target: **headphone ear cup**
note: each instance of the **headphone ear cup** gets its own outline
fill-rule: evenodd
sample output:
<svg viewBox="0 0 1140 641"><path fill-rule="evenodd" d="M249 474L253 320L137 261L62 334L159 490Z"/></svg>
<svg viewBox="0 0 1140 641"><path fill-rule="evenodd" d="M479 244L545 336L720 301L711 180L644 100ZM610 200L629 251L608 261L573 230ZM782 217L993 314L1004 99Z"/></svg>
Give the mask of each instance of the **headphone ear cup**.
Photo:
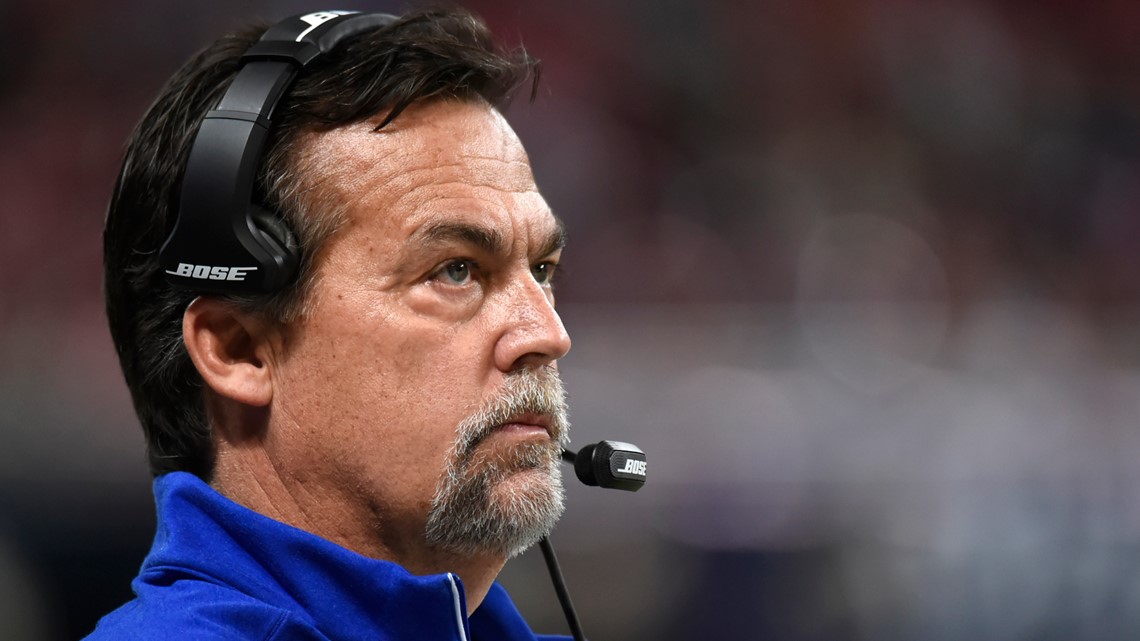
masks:
<svg viewBox="0 0 1140 641"><path fill-rule="evenodd" d="M266 209L254 206L250 215L256 230L266 246L270 249L273 254L281 258L284 280L288 280L296 270L299 259L299 245L295 236L284 221L276 214Z"/></svg>

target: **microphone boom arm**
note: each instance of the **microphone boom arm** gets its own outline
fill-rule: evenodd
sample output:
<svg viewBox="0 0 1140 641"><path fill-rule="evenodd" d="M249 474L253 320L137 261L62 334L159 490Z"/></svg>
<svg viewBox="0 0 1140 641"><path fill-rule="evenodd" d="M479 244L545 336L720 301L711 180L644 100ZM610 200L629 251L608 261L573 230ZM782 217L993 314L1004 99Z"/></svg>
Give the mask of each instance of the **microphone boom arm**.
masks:
<svg viewBox="0 0 1140 641"><path fill-rule="evenodd" d="M584 447L577 453L565 448L560 455L563 461L572 465L579 480L588 485L636 492L644 485L646 474L646 459L643 450L631 444L615 441L602 441ZM540 539L540 545L554 588L567 620L574 641L586 641L552 546L547 535Z"/></svg>

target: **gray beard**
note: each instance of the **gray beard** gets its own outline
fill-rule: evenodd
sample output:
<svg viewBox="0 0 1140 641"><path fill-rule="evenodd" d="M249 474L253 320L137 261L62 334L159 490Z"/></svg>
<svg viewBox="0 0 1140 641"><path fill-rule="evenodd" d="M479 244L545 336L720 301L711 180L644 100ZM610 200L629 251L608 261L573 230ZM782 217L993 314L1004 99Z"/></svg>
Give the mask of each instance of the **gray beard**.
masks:
<svg viewBox="0 0 1140 641"><path fill-rule="evenodd" d="M487 553L510 558L519 554L551 532L564 509L564 494L560 469L561 451L568 442L568 421L564 390L556 370L552 366L535 370L522 370L508 377L502 393L459 424L457 440L449 454L446 469L436 488L427 522L425 535L428 543L441 549L464 555ZM524 442L504 451L481 450L477 447L496 427L523 413L541 414L550 417L550 442Z"/></svg>

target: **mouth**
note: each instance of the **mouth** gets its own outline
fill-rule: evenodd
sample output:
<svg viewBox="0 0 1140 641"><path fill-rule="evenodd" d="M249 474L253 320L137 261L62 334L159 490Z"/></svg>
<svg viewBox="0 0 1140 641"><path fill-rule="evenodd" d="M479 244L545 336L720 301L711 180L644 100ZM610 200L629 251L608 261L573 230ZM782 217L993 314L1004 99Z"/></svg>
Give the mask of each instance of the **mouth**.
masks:
<svg viewBox="0 0 1140 641"><path fill-rule="evenodd" d="M509 434L528 435L540 435L550 438L551 419L548 415L533 413L524 413L513 417L496 426L495 431Z"/></svg>

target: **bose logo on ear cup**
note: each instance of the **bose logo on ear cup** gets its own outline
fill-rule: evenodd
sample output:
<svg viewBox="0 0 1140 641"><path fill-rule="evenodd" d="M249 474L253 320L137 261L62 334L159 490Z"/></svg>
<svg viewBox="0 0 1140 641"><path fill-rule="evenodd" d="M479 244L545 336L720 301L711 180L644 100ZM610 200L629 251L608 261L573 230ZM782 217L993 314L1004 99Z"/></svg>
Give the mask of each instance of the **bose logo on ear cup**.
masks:
<svg viewBox="0 0 1140 641"><path fill-rule="evenodd" d="M256 195L258 168L273 130L272 115L304 67L348 38L392 24L396 16L336 11L322 11L293 16L271 27L241 56L239 68L216 107L204 115L187 157L176 220L159 252L161 266L171 286L212 294L258 294L279 291L293 282L300 262L300 248L278 213L265 211Z"/></svg>
<svg viewBox="0 0 1140 641"><path fill-rule="evenodd" d="M233 267L185 264L180 262L176 270L165 270L165 273L177 276L206 280L244 281L248 272L255 271L258 267Z"/></svg>

